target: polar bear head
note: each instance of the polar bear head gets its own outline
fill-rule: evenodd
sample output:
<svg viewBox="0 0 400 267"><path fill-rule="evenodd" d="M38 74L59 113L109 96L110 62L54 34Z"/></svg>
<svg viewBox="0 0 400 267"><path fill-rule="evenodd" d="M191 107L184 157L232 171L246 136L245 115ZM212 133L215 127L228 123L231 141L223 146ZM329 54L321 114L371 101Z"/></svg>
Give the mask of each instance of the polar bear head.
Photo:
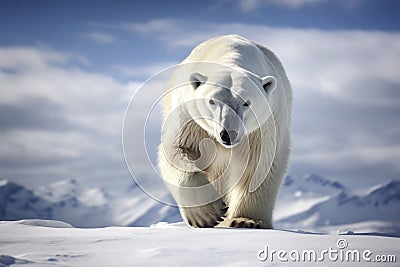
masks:
<svg viewBox="0 0 400 267"><path fill-rule="evenodd" d="M206 73L195 71L190 74L189 93L186 89L187 96L185 97L188 101L187 109L192 119L225 147L230 148L240 143L245 135L247 135L259 128L264 124L271 114L271 110L270 106L272 99L273 92L277 85L277 81L275 77L271 76L260 77L247 71L228 70L224 69L223 71L214 71Z"/></svg>

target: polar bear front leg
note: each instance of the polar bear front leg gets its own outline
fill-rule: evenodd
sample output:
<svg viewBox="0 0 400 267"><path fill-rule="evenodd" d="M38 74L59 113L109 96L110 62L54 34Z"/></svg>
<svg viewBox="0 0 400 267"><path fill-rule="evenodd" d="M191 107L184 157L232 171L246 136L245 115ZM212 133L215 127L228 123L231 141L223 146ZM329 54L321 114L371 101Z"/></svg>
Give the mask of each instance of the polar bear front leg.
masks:
<svg viewBox="0 0 400 267"><path fill-rule="evenodd" d="M171 185L167 185L176 201L178 203L181 215L186 223L191 226L202 228L213 227L222 221L223 221L223 217L228 209L215 189L206 178L206 173L202 172L183 172L178 186Z"/></svg>

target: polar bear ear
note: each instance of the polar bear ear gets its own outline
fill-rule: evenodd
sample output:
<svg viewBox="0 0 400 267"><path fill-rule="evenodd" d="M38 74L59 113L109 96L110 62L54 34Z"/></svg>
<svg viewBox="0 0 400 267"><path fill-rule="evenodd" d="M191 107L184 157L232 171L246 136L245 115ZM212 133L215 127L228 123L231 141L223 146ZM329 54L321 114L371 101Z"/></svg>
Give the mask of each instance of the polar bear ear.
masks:
<svg viewBox="0 0 400 267"><path fill-rule="evenodd" d="M268 93L272 92L276 87L277 85L277 81L275 77L271 76L266 76L261 79L261 80L264 90Z"/></svg>
<svg viewBox="0 0 400 267"><path fill-rule="evenodd" d="M207 81L207 77L197 72L193 72L190 77L190 81L194 88L195 89L196 89Z"/></svg>

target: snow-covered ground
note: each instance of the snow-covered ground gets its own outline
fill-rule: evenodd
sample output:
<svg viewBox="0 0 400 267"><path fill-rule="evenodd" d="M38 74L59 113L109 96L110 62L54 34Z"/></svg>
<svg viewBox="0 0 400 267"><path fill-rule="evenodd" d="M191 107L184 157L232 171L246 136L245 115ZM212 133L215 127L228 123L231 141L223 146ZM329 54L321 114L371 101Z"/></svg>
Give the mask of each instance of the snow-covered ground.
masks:
<svg viewBox="0 0 400 267"><path fill-rule="evenodd" d="M310 250L315 251L316 264L323 266L328 264L347 263L346 257L353 257L353 253L359 253L360 260L349 258L351 264L362 265L400 266L400 181L394 180L368 188L352 190L337 182L315 175L309 175L304 177L287 177L282 187L277 203L274 223L276 230L242 229L192 229L183 224L177 208L164 205L146 195L135 185L117 190L107 190L103 188L85 186L74 180L62 180L39 188L29 189L19 184L5 180L0 181L0 220L7 220L0 223L0 266L20 265L29 266L238 266L260 266L290 263L294 266L310 266ZM376 256L383 256L386 261L393 260L395 256L396 263L376 263ZM342 244L348 245L339 249Z"/></svg>
<svg viewBox="0 0 400 267"><path fill-rule="evenodd" d="M189 228L181 223L175 224L159 223L150 227L112 227L92 229L84 229L74 228L68 224L55 221L31 220L7 222L0 222L0 266L20 265L25 266L208 266L252 266L281 265L289 263L293 266L308 266L312 263L321 266L336 264L363 266L368 263L372 266L398 266L400 258L400 238L347 233L327 235L315 233L278 230L244 229L197 229ZM384 259L388 261L398 261L393 263L378 263L375 259Z"/></svg>

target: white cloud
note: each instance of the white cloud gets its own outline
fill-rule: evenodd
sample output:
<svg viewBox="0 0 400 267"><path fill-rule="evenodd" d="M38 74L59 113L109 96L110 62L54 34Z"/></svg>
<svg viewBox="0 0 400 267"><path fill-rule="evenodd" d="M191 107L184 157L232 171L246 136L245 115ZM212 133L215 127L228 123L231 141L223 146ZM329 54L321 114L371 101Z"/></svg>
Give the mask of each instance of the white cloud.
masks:
<svg viewBox="0 0 400 267"><path fill-rule="evenodd" d="M232 2L236 2L239 8L244 12L249 12L269 6L274 6L287 8L292 9L298 9L298 8L314 6L325 3L331 2L331 3L343 5L345 7L354 7L358 5L362 0L338 0L334 1L324 0L236 0L234 1L224 1L221 3L231 6Z"/></svg>
<svg viewBox="0 0 400 267"><path fill-rule="evenodd" d="M86 35L87 37L88 38L98 43L103 44L110 44L115 42L116 40L116 38L112 35L100 32L91 32Z"/></svg>
<svg viewBox="0 0 400 267"><path fill-rule="evenodd" d="M180 62L169 61L167 62L160 62L152 64L139 66L117 65L113 67L114 71L118 74L116 75L121 75L125 77L140 78L145 78L146 79L155 74L165 69L166 68L173 66L179 63Z"/></svg>
<svg viewBox="0 0 400 267"><path fill-rule="evenodd" d="M159 19L141 23L126 23L122 25L123 28L136 32L144 34L150 34L160 32L158 33L165 32L175 32L175 31L180 29L179 25L177 24L181 21L178 20L170 19Z"/></svg>
<svg viewBox="0 0 400 267"><path fill-rule="evenodd" d="M68 63L68 62L78 64L89 65L87 59L79 55L63 52L57 52L49 48L43 47L38 48L24 47L13 47L1 48L0 46L0 70L5 71L28 71L41 70L46 67L50 64L55 65L60 65Z"/></svg>
<svg viewBox="0 0 400 267"><path fill-rule="evenodd" d="M103 183L110 179L109 183L118 182L118 178L123 177L129 183L129 176L125 168L122 154L121 139L121 131L124 112L132 93L141 84L133 82L122 84L111 77L100 73L89 72L79 68L74 56L46 49L24 47L12 48L0 48L0 79L1 89L0 108L1 112L0 119L1 130L0 137L0 161L3 177L14 178L14 176L36 180L64 178L69 177L92 179L93 182Z"/></svg>
<svg viewBox="0 0 400 267"><path fill-rule="evenodd" d="M241 0L243 1L238 1L238 3L240 7L243 11L251 11L261 7L261 6L266 5L271 5L282 6L290 8L298 8L302 6L310 5L314 5L319 3L322 2L326 2L326 0Z"/></svg>

